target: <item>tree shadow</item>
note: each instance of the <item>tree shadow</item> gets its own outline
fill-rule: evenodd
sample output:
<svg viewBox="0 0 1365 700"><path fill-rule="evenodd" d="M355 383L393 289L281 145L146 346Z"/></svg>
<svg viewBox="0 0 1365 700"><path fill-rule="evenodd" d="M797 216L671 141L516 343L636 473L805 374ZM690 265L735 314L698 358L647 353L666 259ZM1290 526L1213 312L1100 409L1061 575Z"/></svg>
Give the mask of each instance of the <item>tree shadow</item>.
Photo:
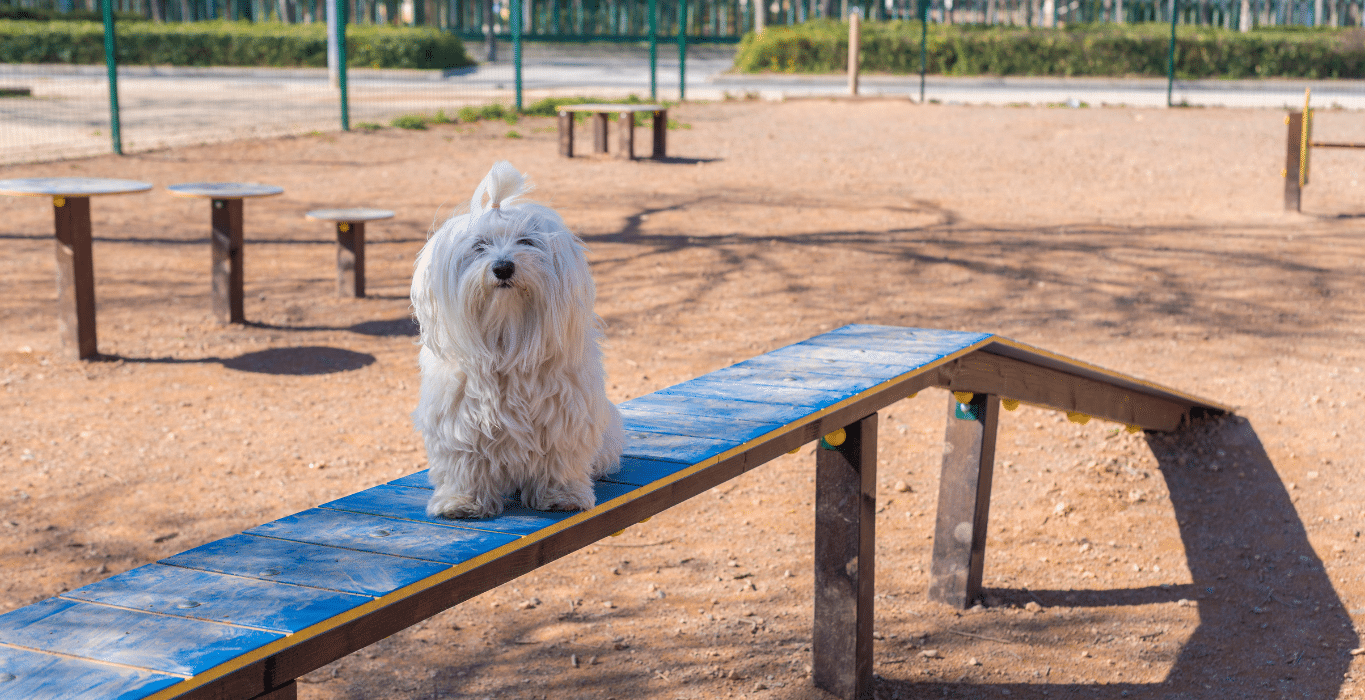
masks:
<svg viewBox="0 0 1365 700"><path fill-rule="evenodd" d="M1083 608L1160 603L1188 599L1198 608L1199 624L1180 650L1166 678L1159 683L1041 684L918 683L883 679L878 682L885 697L935 695L960 697L1004 690L1023 697L1068 697L1074 694L1100 698L1142 697L1223 698L1293 697L1330 698L1339 695L1351 662L1349 650L1361 644L1349 617L1309 539L1286 488L1248 419L1230 415L1175 433L1148 435L1148 443L1165 477L1193 583L1179 586L1102 591L993 590L991 594L1006 601Z"/></svg>

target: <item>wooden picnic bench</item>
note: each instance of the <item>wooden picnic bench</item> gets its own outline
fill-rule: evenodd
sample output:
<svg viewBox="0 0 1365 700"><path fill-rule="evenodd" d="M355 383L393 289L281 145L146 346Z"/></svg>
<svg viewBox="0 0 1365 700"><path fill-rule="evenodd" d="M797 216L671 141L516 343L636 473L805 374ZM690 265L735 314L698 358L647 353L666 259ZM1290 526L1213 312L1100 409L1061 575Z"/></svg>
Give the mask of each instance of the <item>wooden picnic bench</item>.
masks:
<svg viewBox="0 0 1365 700"><path fill-rule="evenodd" d="M964 608L980 595L996 427L1003 396L1007 408L1021 401L1155 431L1172 431L1202 417L1229 412L1224 406L985 333L851 325L620 404L629 436L621 471L596 484L598 506L583 513L551 513L513 507L499 517L482 520L430 519L424 511L430 488L422 471L330 502L0 616L0 698L295 698L294 679L817 440L816 461L813 683L843 698L871 697L877 411L932 386L951 390L932 556L930 598Z"/></svg>
<svg viewBox="0 0 1365 700"><path fill-rule="evenodd" d="M634 158L634 114L641 112L652 113L652 159L666 158L667 109L659 104L578 104L559 107L559 132L560 154L565 157L574 157L574 112L587 112L592 114L593 153L598 154L608 154L608 123L610 114L618 114L618 145L615 157L628 160Z"/></svg>

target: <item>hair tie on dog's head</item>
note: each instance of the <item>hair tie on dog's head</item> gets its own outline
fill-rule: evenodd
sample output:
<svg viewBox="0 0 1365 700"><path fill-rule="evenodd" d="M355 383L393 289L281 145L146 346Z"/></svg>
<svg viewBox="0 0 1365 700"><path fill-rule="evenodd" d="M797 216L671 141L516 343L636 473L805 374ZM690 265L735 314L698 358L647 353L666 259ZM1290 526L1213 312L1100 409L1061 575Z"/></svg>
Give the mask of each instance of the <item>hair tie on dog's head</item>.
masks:
<svg viewBox="0 0 1365 700"><path fill-rule="evenodd" d="M501 208L501 204L496 202L489 204L489 207L493 209L499 209Z"/></svg>

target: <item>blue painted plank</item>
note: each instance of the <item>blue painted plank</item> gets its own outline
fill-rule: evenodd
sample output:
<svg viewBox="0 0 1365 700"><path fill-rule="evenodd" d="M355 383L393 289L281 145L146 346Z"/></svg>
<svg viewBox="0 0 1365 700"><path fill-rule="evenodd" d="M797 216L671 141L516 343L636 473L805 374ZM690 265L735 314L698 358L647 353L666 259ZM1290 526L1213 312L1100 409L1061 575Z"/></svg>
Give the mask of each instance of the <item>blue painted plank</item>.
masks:
<svg viewBox="0 0 1365 700"><path fill-rule="evenodd" d="M783 404L808 408L807 413L827 407L859 392L853 391L828 391L795 387L768 386L716 381L703 377L672 386L657 392L666 395L681 395L705 398L728 399L740 399L757 403Z"/></svg>
<svg viewBox="0 0 1365 700"><path fill-rule="evenodd" d="M501 533L433 525L360 513L354 513L316 507L251 529L244 533L317 544L457 564L516 540L517 536Z"/></svg>
<svg viewBox="0 0 1365 700"><path fill-rule="evenodd" d="M803 342L809 344L918 355L931 354L940 356L953 353L991 337L989 333L952 331L944 330L855 324L813 337Z"/></svg>
<svg viewBox="0 0 1365 700"><path fill-rule="evenodd" d="M316 589L152 563L64 594L63 598L85 601L157 613L267 629L284 633L295 632L368 602L372 597Z"/></svg>
<svg viewBox="0 0 1365 700"><path fill-rule="evenodd" d="M74 659L18 649L0 647L0 680L0 700L71 700L76 697L85 700L135 700L180 682L182 678L154 672L102 664L81 659Z"/></svg>
<svg viewBox="0 0 1365 700"><path fill-rule="evenodd" d="M624 405L620 408L624 421L625 429L629 432L645 432L702 437L738 444L780 428L782 424L766 423L704 415L689 415L652 411L635 406Z"/></svg>
<svg viewBox="0 0 1365 700"><path fill-rule="evenodd" d="M411 488L422 488L431 489L432 487L428 479L429 470L425 469L418 472L411 474L405 476L387 483L391 485L403 486Z"/></svg>
<svg viewBox="0 0 1365 700"><path fill-rule="evenodd" d="M633 431L626 431L626 446L622 456L656 460L677 462L690 465L698 463L741 444L740 442L714 440L700 437Z"/></svg>
<svg viewBox="0 0 1365 700"><path fill-rule="evenodd" d="M622 457L620 470L612 474L603 477L603 481L613 482L638 486L644 486L687 468L692 465L676 462L660 461L627 457Z"/></svg>
<svg viewBox="0 0 1365 700"><path fill-rule="evenodd" d="M832 375L838 377L858 377L886 381L918 369L920 365L914 365L903 362L895 364L878 364L821 358L802 357L790 353L784 356L779 356L768 353L750 359L732 366L736 368L761 369L783 372L798 372L816 375Z"/></svg>
<svg viewBox="0 0 1365 700"><path fill-rule="evenodd" d="M0 615L0 637L8 644L155 671L190 676L282 638L281 634L198 620L166 616L53 598Z"/></svg>
<svg viewBox="0 0 1365 700"><path fill-rule="evenodd" d="M767 367L749 365L741 364L712 372L698 378L709 381L732 382L742 385L756 385L810 389L835 392L850 395L862 392L899 374L893 374L889 376L869 377L831 373L818 373L796 370L785 370Z"/></svg>
<svg viewBox="0 0 1365 700"><path fill-rule="evenodd" d="M803 407L779 404L770 404L744 400L722 399L666 394L656 392L621 403L620 408L631 407L661 413L675 413L683 415L723 417L784 425L808 415L812 411Z"/></svg>
<svg viewBox="0 0 1365 700"><path fill-rule="evenodd" d="M811 360L830 360L900 367L904 368L904 373L918 369L929 363L942 358L944 354L936 353L913 354L865 350L852 347L838 347L804 342L771 351L768 355L782 358L793 357Z"/></svg>
<svg viewBox="0 0 1365 700"><path fill-rule="evenodd" d="M378 597L449 568L446 564L240 534L200 546L161 561L165 564L325 589Z"/></svg>
<svg viewBox="0 0 1365 700"><path fill-rule="evenodd" d="M324 508L396 518L459 528L465 528L522 535L530 534L569 517L576 513L559 511L537 511L518 506L508 507L499 517L483 519L460 519L432 518L426 515L425 507L433 491L429 488L408 488L385 484L321 505ZM594 485L598 504L635 490L633 485L598 482Z"/></svg>

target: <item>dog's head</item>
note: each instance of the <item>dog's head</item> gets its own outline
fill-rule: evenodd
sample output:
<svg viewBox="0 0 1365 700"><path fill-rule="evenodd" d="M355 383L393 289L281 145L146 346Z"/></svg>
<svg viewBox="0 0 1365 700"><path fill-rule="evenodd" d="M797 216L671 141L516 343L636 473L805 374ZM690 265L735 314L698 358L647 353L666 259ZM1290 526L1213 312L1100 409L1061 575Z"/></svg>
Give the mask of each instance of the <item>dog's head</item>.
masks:
<svg viewBox="0 0 1365 700"><path fill-rule="evenodd" d="M468 213L452 217L433 234L418 257L410 296L420 325L422 344L445 359L484 357L503 362L534 363L551 353L577 350L595 331L595 291L583 245L553 209L524 199L530 188L523 175L506 161L497 163L475 191Z"/></svg>

